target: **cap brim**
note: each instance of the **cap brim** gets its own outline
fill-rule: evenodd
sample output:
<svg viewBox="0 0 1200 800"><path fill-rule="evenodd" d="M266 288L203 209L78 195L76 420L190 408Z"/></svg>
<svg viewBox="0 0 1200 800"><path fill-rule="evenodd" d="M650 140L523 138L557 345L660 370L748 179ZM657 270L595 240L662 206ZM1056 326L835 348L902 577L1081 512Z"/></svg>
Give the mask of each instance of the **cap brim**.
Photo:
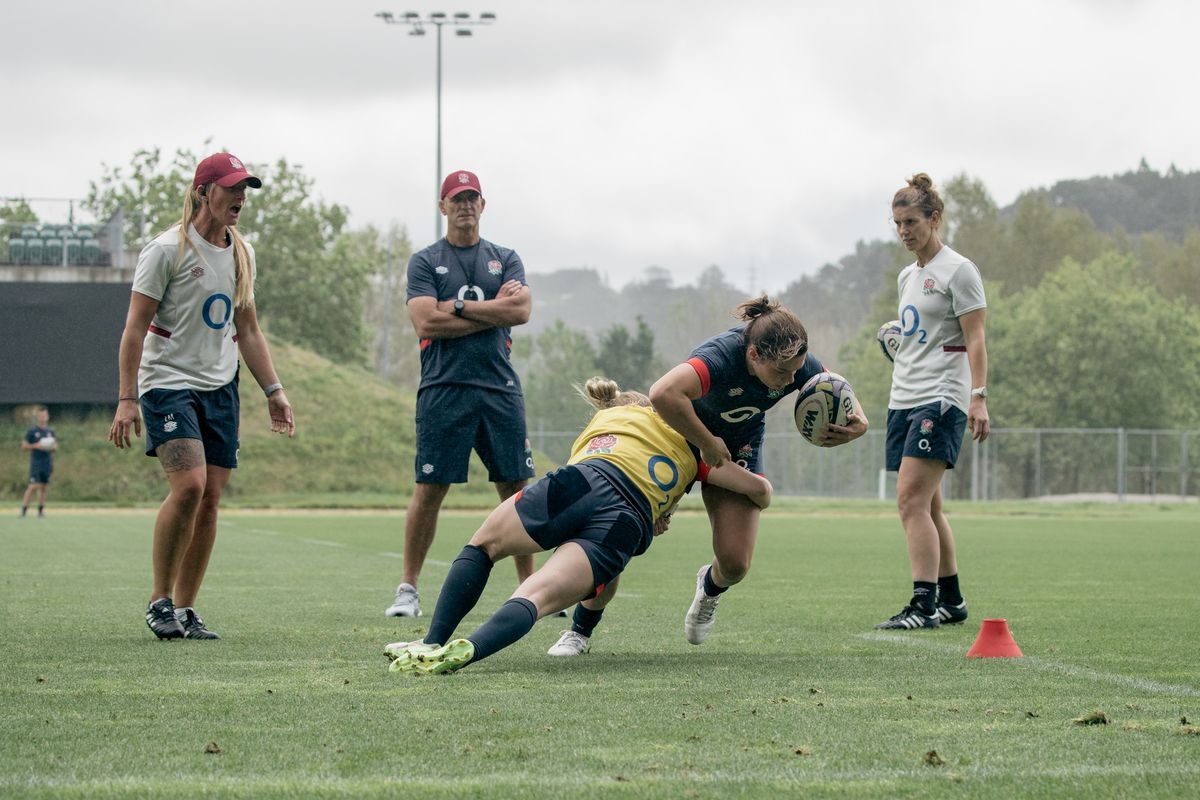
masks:
<svg viewBox="0 0 1200 800"><path fill-rule="evenodd" d="M469 185L460 185L453 188L443 195L442 199L449 199L465 191L474 191L482 196L481 192L475 186Z"/></svg>
<svg viewBox="0 0 1200 800"><path fill-rule="evenodd" d="M262 181L258 178L245 171L231 173L215 181L219 185L225 188L230 188L245 180L250 187L257 189L262 188Z"/></svg>

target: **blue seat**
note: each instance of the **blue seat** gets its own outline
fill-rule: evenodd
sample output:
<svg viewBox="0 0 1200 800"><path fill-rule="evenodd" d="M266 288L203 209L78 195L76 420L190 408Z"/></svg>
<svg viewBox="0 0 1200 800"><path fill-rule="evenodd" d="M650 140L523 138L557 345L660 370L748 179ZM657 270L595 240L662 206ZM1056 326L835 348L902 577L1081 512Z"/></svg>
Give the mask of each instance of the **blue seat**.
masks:
<svg viewBox="0 0 1200 800"><path fill-rule="evenodd" d="M77 265L81 263L82 259L82 242L76 238L69 238L65 240L65 246L67 254L67 261L68 265Z"/></svg>
<svg viewBox="0 0 1200 800"><path fill-rule="evenodd" d="M24 264L39 265L43 264L43 241L39 238L26 239L26 246Z"/></svg>
<svg viewBox="0 0 1200 800"><path fill-rule="evenodd" d="M7 262L11 264L19 264L24 263L26 245L24 238L9 238L7 248Z"/></svg>
<svg viewBox="0 0 1200 800"><path fill-rule="evenodd" d="M63 249L63 243L61 239L43 239L43 264L53 266L62 265Z"/></svg>
<svg viewBox="0 0 1200 800"><path fill-rule="evenodd" d="M76 225L73 235L78 238L85 240L95 237L95 231L93 225L84 224Z"/></svg>
<svg viewBox="0 0 1200 800"><path fill-rule="evenodd" d="M21 238L27 240L33 238L39 238L39 232L36 226L32 225L23 225L21 231Z"/></svg>
<svg viewBox="0 0 1200 800"><path fill-rule="evenodd" d="M39 236L44 241L54 239L61 239L58 227L53 225L45 225L40 229Z"/></svg>
<svg viewBox="0 0 1200 800"><path fill-rule="evenodd" d="M92 265L97 265L101 263L101 252L99 240L95 238L87 238L82 241L82 263Z"/></svg>

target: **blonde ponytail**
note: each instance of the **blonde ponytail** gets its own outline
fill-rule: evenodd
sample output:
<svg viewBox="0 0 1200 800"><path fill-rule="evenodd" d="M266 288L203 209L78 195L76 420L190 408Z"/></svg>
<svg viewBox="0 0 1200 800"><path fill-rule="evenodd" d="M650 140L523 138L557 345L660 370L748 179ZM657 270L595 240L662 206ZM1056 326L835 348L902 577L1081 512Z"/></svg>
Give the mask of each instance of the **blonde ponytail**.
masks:
<svg viewBox="0 0 1200 800"><path fill-rule="evenodd" d="M244 238L236 228L227 226L226 231L233 245L235 268L235 295L233 301L235 308L246 308L253 299L253 275L249 250ZM183 258L185 249L189 247L199 253L189 235L189 231L196 208L199 203L196 187L189 187L185 195L181 217L177 224L180 230L177 254L177 262Z"/></svg>
<svg viewBox="0 0 1200 800"><path fill-rule="evenodd" d="M638 391L621 391L617 383L610 379L602 377L592 377L582 387L575 383L573 387L581 397L598 410L602 410L622 406L639 406L650 407L651 403L649 397Z"/></svg>

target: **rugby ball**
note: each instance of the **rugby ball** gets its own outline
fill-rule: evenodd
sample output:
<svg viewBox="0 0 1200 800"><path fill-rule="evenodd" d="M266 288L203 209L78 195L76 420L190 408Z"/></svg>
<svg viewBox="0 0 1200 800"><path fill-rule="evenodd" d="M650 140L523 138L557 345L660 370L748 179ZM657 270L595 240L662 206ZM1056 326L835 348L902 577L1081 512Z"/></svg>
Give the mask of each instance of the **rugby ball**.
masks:
<svg viewBox="0 0 1200 800"><path fill-rule="evenodd" d="M893 320L884 324L878 331L877 338L880 347L884 355L890 362L894 362L894 360L902 339L902 331L899 320Z"/></svg>
<svg viewBox="0 0 1200 800"><path fill-rule="evenodd" d="M52 435L47 435L43 437L36 443L36 447L47 451L51 450L55 447L56 441Z"/></svg>
<svg viewBox="0 0 1200 800"><path fill-rule="evenodd" d="M852 387L842 376L831 372L821 372L808 380L800 390L795 405L794 416L797 429L805 440L817 446L827 446L821 444L829 424L845 425L849 415L855 410L855 397Z"/></svg>

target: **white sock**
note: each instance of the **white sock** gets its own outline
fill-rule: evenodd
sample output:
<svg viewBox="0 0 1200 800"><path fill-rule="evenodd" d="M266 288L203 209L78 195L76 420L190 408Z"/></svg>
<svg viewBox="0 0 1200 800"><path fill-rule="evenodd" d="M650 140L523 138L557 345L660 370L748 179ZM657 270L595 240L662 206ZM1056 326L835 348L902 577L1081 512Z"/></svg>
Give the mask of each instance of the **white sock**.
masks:
<svg viewBox="0 0 1200 800"><path fill-rule="evenodd" d="M179 608L177 607L174 612L177 620L182 621L186 618L186 611L190 610L194 612L194 607L187 607Z"/></svg>

